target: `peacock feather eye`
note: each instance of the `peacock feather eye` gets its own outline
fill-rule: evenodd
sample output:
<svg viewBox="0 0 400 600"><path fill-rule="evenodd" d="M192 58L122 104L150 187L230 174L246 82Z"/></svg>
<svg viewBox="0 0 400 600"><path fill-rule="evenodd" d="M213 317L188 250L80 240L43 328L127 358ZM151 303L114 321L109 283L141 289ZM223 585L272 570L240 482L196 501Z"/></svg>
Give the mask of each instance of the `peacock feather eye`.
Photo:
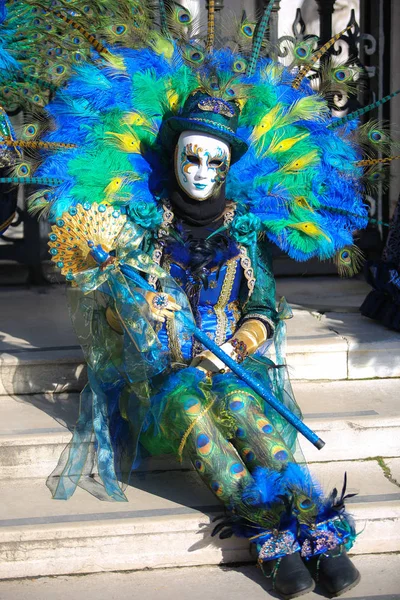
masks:
<svg viewBox="0 0 400 600"><path fill-rule="evenodd" d="M231 97L234 97L235 96L235 92L234 89L230 88L226 90L226 94Z"/></svg>
<svg viewBox="0 0 400 600"><path fill-rule="evenodd" d="M306 48L302 47L300 47L296 49L296 55L300 58L305 58L307 56L307 52Z"/></svg>
<svg viewBox="0 0 400 600"><path fill-rule="evenodd" d="M254 25L246 24L242 26L241 30L244 35L249 38L252 38L254 34L255 27Z"/></svg>
<svg viewBox="0 0 400 600"><path fill-rule="evenodd" d="M58 65L56 68L56 70L57 74L61 74L65 72L65 67L62 65Z"/></svg>
<svg viewBox="0 0 400 600"><path fill-rule="evenodd" d="M37 127L34 126L36 125L31 124L33 125L28 125L25 129L25 135L30 136L34 136L37 132Z"/></svg>
<svg viewBox="0 0 400 600"><path fill-rule="evenodd" d="M353 79L355 72L351 69L337 68L333 70L333 76L336 81L340 83L347 82Z"/></svg>
<svg viewBox="0 0 400 600"><path fill-rule="evenodd" d="M372 130L369 134L369 139L374 142L378 142L382 140L383 136L381 132L377 130Z"/></svg>
<svg viewBox="0 0 400 600"><path fill-rule="evenodd" d="M335 75L336 75L336 78L340 81L342 81L346 79L346 73L343 71L337 71Z"/></svg>
<svg viewBox="0 0 400 600"><path fill-rule="evenodd" d="M127 31L127 27L124 25L120 24L112 27L112 30L115 34L119 36L123 35Z"/></svg>
<svg viewBox="0 0 400 600"><path fill-rule="evenodd" d="M29 165L23 163L18 167L17 172L17 176L21 177L28 176L30 173L30 169Z"/></svg>
<svg viewBox="0 0 400 600"><path fill-rule="evenodd" d="M182 8L177 10L177 18L178 22L187 25L191 23L192 19L190 14L186 9Z"/></svg>
<svg viewBox="0 0 400 600"><path fill-rule="evenodd" d="M191 54L190 59L195 62L199 62L203 60L204 56L205 55L197 50L194 50Z"/></svg>
<svg viewBox="0 0 400 600"><path fill-rule="evenodd" d="M246 71L247 65L247 61L243 60L238 60L234 62L233 67L233 71L236 73L243 73Z"/></svg>

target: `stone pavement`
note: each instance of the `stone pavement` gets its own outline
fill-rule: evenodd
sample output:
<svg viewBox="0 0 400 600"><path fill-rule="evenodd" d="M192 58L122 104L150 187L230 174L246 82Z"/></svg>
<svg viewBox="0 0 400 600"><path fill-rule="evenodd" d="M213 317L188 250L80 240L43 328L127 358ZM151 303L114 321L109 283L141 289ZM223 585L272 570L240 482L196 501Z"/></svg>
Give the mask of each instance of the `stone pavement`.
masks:
<svg viewBox="0 0 400 600"><path fill-rule="evenodd" d="M102 573L80 577L69 577L41 578L33 580L0 581L0 600L64 600L69 597L75 600L120 600L124 598L131 600L224 600L228 598L232 600L264 600L277 597L269 592L270 588L269 583L254 565L245 565L237 568L210 566L135 572ZM355 556L354 561L361 573L362 579L357 587L340 597L349 600L400 600L400 555L390 555ZM301 597L305 600L319 600L326 597L319 586L313 593Z"/></svg>

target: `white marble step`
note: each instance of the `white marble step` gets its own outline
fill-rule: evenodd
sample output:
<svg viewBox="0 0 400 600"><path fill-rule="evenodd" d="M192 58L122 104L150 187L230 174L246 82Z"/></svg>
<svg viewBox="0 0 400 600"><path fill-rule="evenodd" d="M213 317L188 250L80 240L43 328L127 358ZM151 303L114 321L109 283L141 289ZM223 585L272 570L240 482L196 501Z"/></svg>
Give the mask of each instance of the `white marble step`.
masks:
<svg viewBox="0 0 400 600"><path fill-rule="evenodd" d="M82 354L68 316L65 287L2 290L0 295L0 395L35 394L46 392L79 391L86 380ZM315 303L304 297L304 291L297 297L304 305L294 309L294 318L288 321L288 345L287 360L292 380L334 380L400 377L400 335L354 312L345 312L352 309L336 296L332 297L332 304L338 304L337 312L324 312L331 309L331 305L323 300L323 293L331 294L332 280L322 283L314 282ZM323 313L310 312L315 305L320 306ZM349 305L354 302L349 294Z"/></svg>
<svg viewBox="0 0 400 600"><path fill-rule="evenodd" d="M68 596L78 600L107 600L121 598L156 600L201 600L225 597L231 600L242 600L247 597L253 600L264 600L277 597L271 592L271 584L253 564L231 567L207 566L163 569L156 572L149 570L126 572L89 574L84 576L61 576L30 579L7 580L0 582L0 597L11 600L65 600ZM357 555L352 558L361 575L361 582L353 589L345 593L341 598L355 600L400 600L400 555ZM327 595L319 585L315 591L304 596L302 600L319 600Z"/></svg>
<svg viewBox="0 0 400 600"><path fill-rule="evenodd" d="M307 440L302 439L301 444L306 460L314 462L366 459L380 457L386 461L394 457L400 457L400 418L398 408L400 379L324 382L294 382L294 390L308 425L327 443L319 452ZM0 478L46 477L56 465L61 452L72 436L70 432L77 418L79 394L48 394L44 395L26 395L10 397L0 397ZM179 465L174 459L161 458L143 461L140 470L166 470L191 467L187 464Z"/></svg>
<svg viewBox="0 0 400 600"><path fill-rule="evenodd" d="M52 499L42 480L32 479L0 481L2 508L0 522L0 579L119 570L131 570L239 562L251 560L246 540L231 538L223 541L209 537L213 526L210 520L221 513L221 507L194 472L177 471L166 473L151 473L135 478L127 491L128 503L102 502L79 489L69 501L56 501ZM362 462L346 462L312 465L312 471L327 491L342 484L344 470L348 475L348 492L358 491L359 495L349 501L348 508L355 519L360 533L354 547L354 554L367 554L400 552L400 488L387 479L377 461Z"/></svg>

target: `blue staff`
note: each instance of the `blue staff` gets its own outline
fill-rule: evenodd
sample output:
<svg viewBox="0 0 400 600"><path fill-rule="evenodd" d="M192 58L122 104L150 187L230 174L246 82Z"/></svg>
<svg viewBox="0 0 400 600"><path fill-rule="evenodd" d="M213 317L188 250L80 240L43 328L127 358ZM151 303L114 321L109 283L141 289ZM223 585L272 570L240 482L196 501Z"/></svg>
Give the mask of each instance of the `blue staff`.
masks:
<svg viewBox="0 0 400 600"><path fill-rule="evenodd" d="M177 311L175 314L193 335L200 342L217 357L234 373L292 425L318 449L324 448L325 442L319 438L317 434L306 425L273 395L270 390L266 389L256 380L239 364L227 354L214 342L198 328L194 326L192 320L182 311ZM121 272L141 288L154 293L154 288L130 266L121 262L119 265ZM105 264L112 258L100 245L94 248L92 243L88 242L91 248L91 255L99 265Z"/></svg>

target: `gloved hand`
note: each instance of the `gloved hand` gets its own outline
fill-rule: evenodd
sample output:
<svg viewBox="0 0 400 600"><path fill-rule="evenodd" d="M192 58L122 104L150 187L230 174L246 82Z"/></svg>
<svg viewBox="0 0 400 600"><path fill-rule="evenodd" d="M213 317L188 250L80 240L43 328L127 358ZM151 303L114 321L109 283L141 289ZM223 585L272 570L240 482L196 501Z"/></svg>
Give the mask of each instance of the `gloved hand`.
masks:
<svg viewBox="0 0 400 600"><path fill-rule="evenodd" d="M173 297L165 293L147 292L145 298L149 306L152 316L156 321L160 322L164 322L166 318L168 319L173 317L176 310L181 310L181 306L176 303L175 302Z"/></svg>
<svg viewBox="0 0 400 600"><path fill-rule="evenodd" d="M237 330L233 338L219 347L227 354L237 362L242 361L244 357L254 352L265 342L268 337L267 327L258 320L253 320L249 319ZM195 367L208 373L214 374L224 370L226 373L230 369L210 351L206 350L193 359L190 366ZM244 353L238 352L237 347L239 342L242 342L245 351Z"/></svg>

